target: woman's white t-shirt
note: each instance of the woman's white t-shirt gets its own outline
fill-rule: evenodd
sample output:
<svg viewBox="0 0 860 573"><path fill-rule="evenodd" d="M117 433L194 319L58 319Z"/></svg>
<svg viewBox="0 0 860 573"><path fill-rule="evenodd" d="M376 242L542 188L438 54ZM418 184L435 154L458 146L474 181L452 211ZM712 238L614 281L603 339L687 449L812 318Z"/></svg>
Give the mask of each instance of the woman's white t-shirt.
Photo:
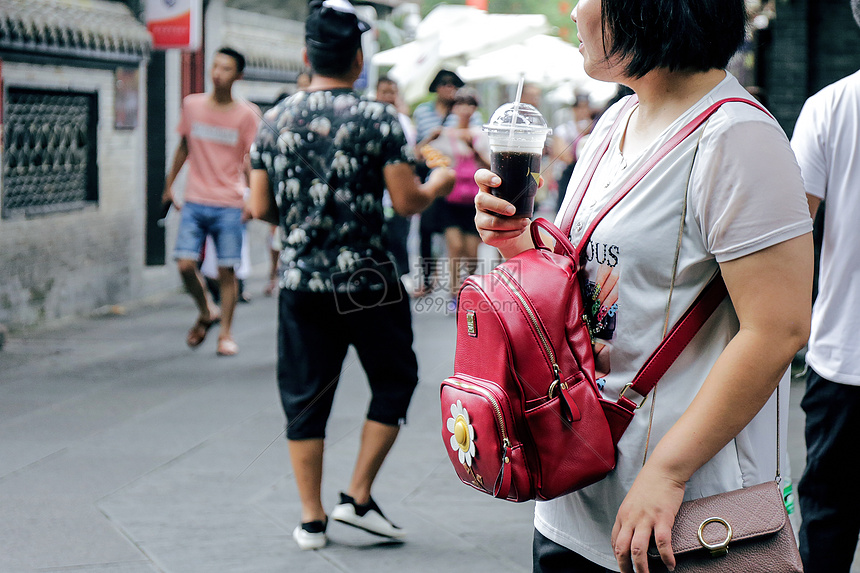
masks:
<svg viewBox="0 0 860 573"><path fill-rule="evenodd" d="M614 400L661 341L667 316L667 302L683 213L684 225L667 324L674 324L718 270L718 263L739 258L809 232L812 228L800 173L784 132L773 118L746 103L728 103L665 157L597 226L586 249L585 292L600 319L595 347L599 384L605 397ZM635 416L619 443L617 467L604 480L570 495L536 504L535 527L545 536L607 569L619 570L609 541L618 508L642 465L652 407L654 411L649 452L688 407L715 361L738 329L738 320L730 301L726 300L675 362ZM776 406L773 397L753 421L728 445L693 475L686 488L685 499L694 499L760 483L774 478L776 462ZM671 125L638 157L622 157L618 144L627 120L623 117L572 224L571 240L576 245L593 217L638 167L688 122L718 100L731 97L752 98L729 73L723 81ZM568 206L575 188L624 104L620 102L606 112L584 148L557 223ZM781 427L787 427L788 373L781 384Z"/></svg>

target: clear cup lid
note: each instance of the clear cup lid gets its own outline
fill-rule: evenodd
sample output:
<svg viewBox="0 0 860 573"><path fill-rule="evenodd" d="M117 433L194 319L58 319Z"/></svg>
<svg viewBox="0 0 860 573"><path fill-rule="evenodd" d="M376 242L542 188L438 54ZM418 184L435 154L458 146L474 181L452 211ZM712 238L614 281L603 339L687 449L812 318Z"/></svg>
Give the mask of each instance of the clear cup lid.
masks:
<svg viewBox="0 0 860 573"><path fill-rule="evenodd" d="M534 106L524 103L516 104L512 102L501 105L493 114L489 122L483 126L484 131L491 132L502 132L506 133L512 130L522 132L546 135L552 132L541 114Z"/></svg>

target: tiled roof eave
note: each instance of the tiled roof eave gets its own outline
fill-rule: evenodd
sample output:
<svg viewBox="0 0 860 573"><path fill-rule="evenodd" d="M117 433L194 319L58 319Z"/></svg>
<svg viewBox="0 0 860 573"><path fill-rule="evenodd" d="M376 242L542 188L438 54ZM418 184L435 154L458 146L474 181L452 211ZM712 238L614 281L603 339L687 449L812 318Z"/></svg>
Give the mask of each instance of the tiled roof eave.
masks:
<svg viewBox="0 0 860 573"><path fill-rule="evenodd" d="M118 62L138 62L148 57L151 46L151 38L145 28L124 5L100 0L92 0L85 4L67 1L60 4L55 0L0 0L0 51L27 56L55 57Z"/></svg>
<svg viewBox="0 0 860 573"><path fill-rule="evenodd" d="M149 58L149 50L132 52L109 51L87 48L70 48L54 46L32 42L9 42L0 40L0 53L5 55L16 54L23 57L31 56L67 58L108 62L136 64Z"/></svg>
<svg viewBox="0 0 860 573"><path fill-rule="evenodd" d="M280 68L246 66L243 75L243 79L251 81L259 81L285 83L295 82L297 78L302 70L296 70Z"/></svg>

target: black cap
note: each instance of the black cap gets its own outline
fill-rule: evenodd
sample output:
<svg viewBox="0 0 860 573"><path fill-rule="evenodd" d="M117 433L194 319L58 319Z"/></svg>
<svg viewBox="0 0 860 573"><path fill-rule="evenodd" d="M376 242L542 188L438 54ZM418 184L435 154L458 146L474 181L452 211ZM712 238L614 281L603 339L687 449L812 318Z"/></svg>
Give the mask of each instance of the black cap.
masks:
<svg viewBox="0 0 860 573"><path fill-rule="evenodd" d="M431 82L429 88L429 92L435 93L439 84L448 79L452 80L455 87L460 88L465 85L461 78L454 72L446 69L443 69L439 71Z"/></svg>
<svg viewBox="0 0 860 573"><path fill-rule="evenodd" d="M309 5L310 11L305 24L305 36L306 44L310 47L335 50L350 49L357 47L360 43L361 34L369 30L371 26L358 18L353 5L347 0L313 0Z"/></svg>

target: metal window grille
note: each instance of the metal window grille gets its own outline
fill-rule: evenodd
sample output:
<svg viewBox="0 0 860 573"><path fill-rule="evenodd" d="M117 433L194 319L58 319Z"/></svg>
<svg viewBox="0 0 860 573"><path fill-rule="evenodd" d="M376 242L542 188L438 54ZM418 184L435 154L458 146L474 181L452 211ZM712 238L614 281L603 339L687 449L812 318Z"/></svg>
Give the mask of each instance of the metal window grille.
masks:
<svg viewBox="0 0 860 573"><path fill-rule="evenodd" d="M98 201L97 144L97 94L67 91L53 91L25 88L9 87L5 101L4 144L2 163L2 218L29 217L83 208Z"/></svg>

